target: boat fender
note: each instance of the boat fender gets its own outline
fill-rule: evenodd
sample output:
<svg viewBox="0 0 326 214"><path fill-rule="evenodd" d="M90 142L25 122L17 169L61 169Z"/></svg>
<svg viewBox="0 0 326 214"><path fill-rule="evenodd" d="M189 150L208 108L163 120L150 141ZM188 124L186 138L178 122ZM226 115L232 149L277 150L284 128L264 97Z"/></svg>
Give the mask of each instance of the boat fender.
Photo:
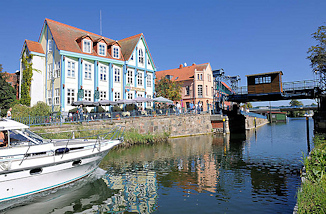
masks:
<svg viewBox="0 0 326 214"><path fill-rule="evenodd" d="M55 150L55 154L57 155L58 154L68 153L69 152L69 148L65 148L67 147L63 148L59 148Z"/></svg>

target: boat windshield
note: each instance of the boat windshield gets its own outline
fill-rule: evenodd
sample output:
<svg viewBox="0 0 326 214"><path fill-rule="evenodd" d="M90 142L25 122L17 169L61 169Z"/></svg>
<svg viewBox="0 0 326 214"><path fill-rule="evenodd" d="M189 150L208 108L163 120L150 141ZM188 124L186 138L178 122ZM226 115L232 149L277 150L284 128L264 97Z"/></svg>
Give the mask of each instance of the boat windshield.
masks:
<svg viewBox="0 0 326 214"><path fill-rule="evenodd" d="M23 132L24 134L30 138L31 138L39 143L48 143L48 141L44 139L40 136L33 132L27 129L26 128Z"/></svg>
<svg viewBox="0 0 326 214"><path fill-rule="evenodd" d="M10 139L10 143L12 146L16 146L24 144L24 145L27 144L29 145L34 144L40 144L47 143L43 138L34 133L27 129L25 130L10 130L9 133Z"/></svg>

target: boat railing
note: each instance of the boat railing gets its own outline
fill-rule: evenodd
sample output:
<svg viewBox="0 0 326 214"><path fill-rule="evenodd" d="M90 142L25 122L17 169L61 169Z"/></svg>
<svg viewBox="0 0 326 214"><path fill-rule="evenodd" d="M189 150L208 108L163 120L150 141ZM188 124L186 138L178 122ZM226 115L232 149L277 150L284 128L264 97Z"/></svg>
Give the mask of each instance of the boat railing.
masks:
<svg viewBox="0 0 326 214"><path fill-rule="evenodd" d="M94 152L95 148L97 148L99 152L101 149L101 143L104 140L109 136L111 136L110 139L111 140L118 140L123 141L123 137L125 130L125 126L117 125L119 126L112 127L112 129L108 132L97 134L91 136L87 136L74 139L63 140L57 141L55 142L65 142L65 147L62 148L62 151L59 152L62 153L61 159L63 158L64 154L68 153L68 147L69 143L74 142L79 140L77 139L82 139L86 140L90 138L93 139L95 138L96 140L93 146L93 151L91 152ZM27 159L28 155L28 153L32 145L29 145L19 165L20 165L24 162L23 161ZM59 153L52 151L53 155L54 156ZM53 139L49 139L52 141L53 141ZM105 137L100 137L103 136Z"/></svg>

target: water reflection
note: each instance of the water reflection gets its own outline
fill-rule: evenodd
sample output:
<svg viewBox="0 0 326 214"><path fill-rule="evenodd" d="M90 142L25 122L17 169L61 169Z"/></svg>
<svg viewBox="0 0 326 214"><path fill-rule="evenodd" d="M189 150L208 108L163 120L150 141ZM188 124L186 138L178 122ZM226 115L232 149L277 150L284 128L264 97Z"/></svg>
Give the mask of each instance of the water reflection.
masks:
<svg viewBox="0 0 326 214"><path fill-rule="evenodd" d="M126 172L122 174L115 174L107 173L103 178L109 189L116 190L119 191L106 201L106 212L112 211L117 212L126 211L136 213L152 213L155 209L157 194L157 186L155 172L153 171L139 171L135 172Z"/></svg>
<svg viewBox="0 0 326 214"><path fill-rule="evenodd" d="M299 173L302 154L306 152L306 143L305 130L305 121L294 120L286 124L275 124L263 126L255 131L247 132L243 135L222 135L218 136L206 135L186 138L172 139L167 143L137 146L130 148L111 151L102 162L100 167L105 170L105 175L100 179L94 181L76 190L72 190L54 197L58 199L35 200L31 204L18 208L18 211L27 210L45 202L47 208L52 207L49 212L41 213L75 213L80 212L87 213L91 212L102 213L254 213L291 213L296 202L295 196L297 188L300 184L300 178Z"/></svg>

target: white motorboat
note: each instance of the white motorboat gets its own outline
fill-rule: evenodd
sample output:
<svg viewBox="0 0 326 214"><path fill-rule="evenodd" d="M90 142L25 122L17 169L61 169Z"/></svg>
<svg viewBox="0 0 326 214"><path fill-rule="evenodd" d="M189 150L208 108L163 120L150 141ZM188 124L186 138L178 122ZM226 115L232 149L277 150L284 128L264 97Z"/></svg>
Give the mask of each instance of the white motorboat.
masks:
<svg viewBox="0 0 326 214"><path fill-rule="evenodd" d="M104 134L97 135L97 139L76 139L54 140L47 140L32 132L28 129L29 127L21 123L7 119L0 119L0 130L6 144L6 147L0 147L0 203L6 201L23 197L62 186L87 176L95 170L111 148L121 143L123 140L124 127L117 127Z"/></svg>

